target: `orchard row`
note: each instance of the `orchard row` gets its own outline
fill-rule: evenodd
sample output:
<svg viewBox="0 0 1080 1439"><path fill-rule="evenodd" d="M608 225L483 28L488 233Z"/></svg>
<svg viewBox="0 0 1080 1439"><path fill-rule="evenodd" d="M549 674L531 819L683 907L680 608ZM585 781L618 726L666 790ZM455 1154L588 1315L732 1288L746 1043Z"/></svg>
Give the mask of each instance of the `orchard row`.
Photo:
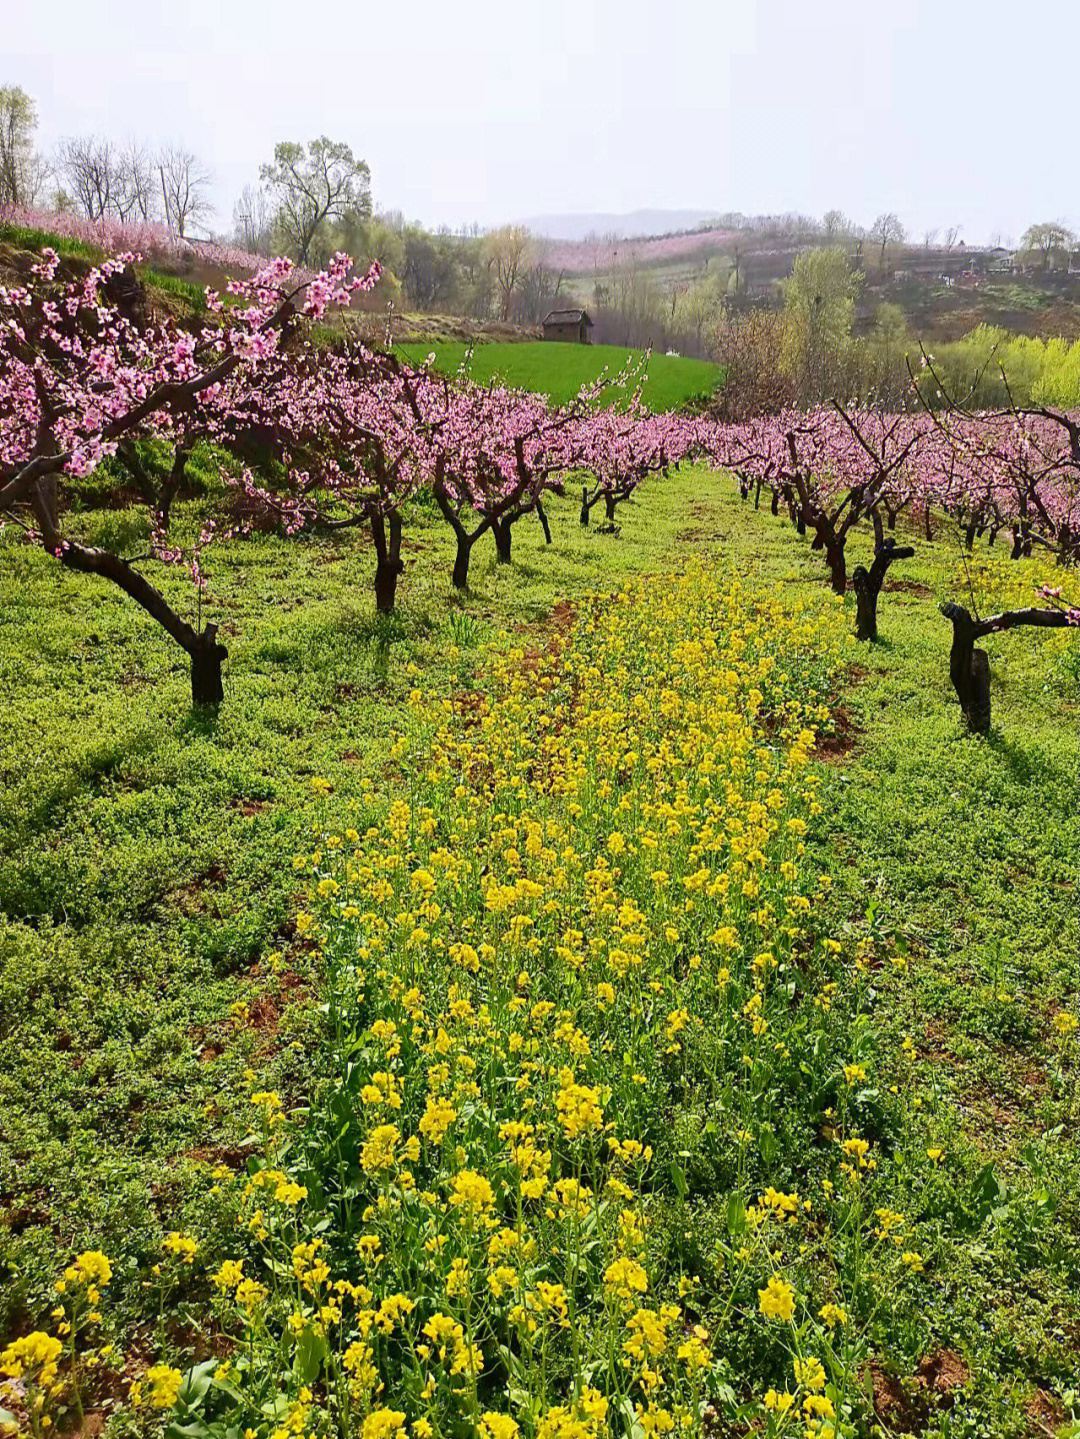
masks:
<svg viewBox="0 0 1080 1439"><path fill-rule="evenodd" d="M535 511L550 543L544 498L580 484L582 524L602 500L607 521L648 476L698 456L737 475L744 496L766 492L824 555L835 592L848 589L846 542L857 523L873 522L876 560L854 574L860 638L875 639L877 598L888 565L905 554L886 533L907 510L930 530L933 512L950 515L972 545L976 535L1011 531L1014 558L1042 547L1068 564L1080 556L1080 417L1048 410L973 415L956 406L894 414L834 407L766 416L736 426L684 414L650 414L641 401L642 366L601 377L567 405L552 408L543 396L449 379L367 347L349 334L347 308L354 293L376 284L379 267L353 277L348 256L338 255L324 273L300 276L282 259L206 298L210 321L196 332L149 318L133 304L128 255L108 260L78 280L59 280L59 257L46 249L27 286L0 290L0 507L69 569L106 576L146 609L191 656L194 702L219 702L224 651L214 624L192 628L131 560L77 539L59 501L59 481L75 487L111 454L138 471L137 442L150 437L171 447L171 467L165 483L147 494L153 559L188 565L195 584L205 585L204 551L215 539L244 533L267 515L286 533L354 525L374 545L376 606L391 612L401 571L403 516L420 493L430 494L455 537L454 586L467 588L472 549L490 529L501 562L511 562L513 525ZM1055 627L1078 621L1054 589L1043 591L1049 605L979 620L957 605L944 607L954 626L953 677L966 717L977 730L989 724L988 680L974 643L982 634L1024 623ZM208 521L190 553L169 537L170 511L193 447L208 443L221 459L222 480L237 491L240 520L223 529ZM313 325L333 308L347 313L330 340Z"/></svg>

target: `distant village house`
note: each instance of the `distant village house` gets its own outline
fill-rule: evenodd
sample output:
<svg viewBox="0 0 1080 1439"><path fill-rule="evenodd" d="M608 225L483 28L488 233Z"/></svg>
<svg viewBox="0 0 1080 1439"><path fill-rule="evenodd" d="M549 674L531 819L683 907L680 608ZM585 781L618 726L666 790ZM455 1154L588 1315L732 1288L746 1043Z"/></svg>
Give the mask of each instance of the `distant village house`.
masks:
<svg viewBox="0 0 1080 1439"><path fill-rule="evenodd" d="M543 318L543 339L584 344L589 343L588 330L593 327L593 322L585 309L579 308L554 309Z"/></svg>

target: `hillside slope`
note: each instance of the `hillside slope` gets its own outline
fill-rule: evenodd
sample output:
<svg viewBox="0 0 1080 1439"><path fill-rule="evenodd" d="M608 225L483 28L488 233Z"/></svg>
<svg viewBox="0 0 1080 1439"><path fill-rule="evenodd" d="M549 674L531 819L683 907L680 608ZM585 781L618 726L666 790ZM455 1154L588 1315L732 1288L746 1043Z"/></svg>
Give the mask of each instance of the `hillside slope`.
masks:
<svg viewBox="0 0 1080 1439"><path fill-rule="evenodd" d="M545 394L555 403L566 403L586 384L595 380L606 366L611 375L619 372L629 360L639 360L641 352L614 345L577 345L538 341L511 343L486 343L477 345L468 360L467 373L482 385L497 380L513 387ZM710 362L669 355L651 355L643 395L645 404L654 411L667 411L693 400L707 397L721 381L721 370ZM464 342L424 342L396 345L398 352L411 363L420 364L433 352L437 369L448 374L459 372L469 352Z"/></svg>

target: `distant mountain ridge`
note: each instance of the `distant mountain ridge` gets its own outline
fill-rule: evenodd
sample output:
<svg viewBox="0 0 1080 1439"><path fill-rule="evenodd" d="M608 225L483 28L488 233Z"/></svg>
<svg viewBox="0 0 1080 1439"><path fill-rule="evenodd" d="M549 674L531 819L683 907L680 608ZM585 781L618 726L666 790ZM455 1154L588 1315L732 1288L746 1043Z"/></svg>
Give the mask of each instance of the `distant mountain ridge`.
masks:
<svg viewBox="0 0 1080 1439"><path fill-rule="evenodd" d="M557 215L540 215L520 221L536 234L567 241L582 241L593 236L598 237L636 238L667 235L696 228L717 215L718 211L692 210L641 209L625 214L605 213L601 212Z"/></svg>

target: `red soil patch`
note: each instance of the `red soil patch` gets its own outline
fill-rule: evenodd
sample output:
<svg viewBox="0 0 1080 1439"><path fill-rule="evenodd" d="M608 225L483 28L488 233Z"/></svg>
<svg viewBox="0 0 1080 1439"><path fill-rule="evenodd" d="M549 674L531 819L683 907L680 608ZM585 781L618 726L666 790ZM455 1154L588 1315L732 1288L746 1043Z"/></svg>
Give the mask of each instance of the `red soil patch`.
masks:
<svg viewBox="0 0 1080 1439"><path fill-rule="evenodd" d="M69 1439L95 1439L104 1432L106 1417L103 1413L95 1411L85 1414L81 1423L69 1432Z"/></svg>
<svg viewBox="0 0 1080 1439"><path fill-rule="evenodd" d="M262 992L249 1003L246 1019L247 1026L266 1038L276 1036L280 1021L280 1011L276 1000L268 993Z"/></svg>
<svg viewBox="0 0 1080 1439"><path fill-rule="evenodd" d="M245 817L251 817L267 809L267 802L240 798L234 798L230 803L230 807L238 811Z"/></svg>
<svg viewBox="0 0 1080 1439"><path fill-rule="evenodd" d="M834 734L820 736L812 752L814 758L827 763L838 763L844 760L857 743L860 731L846 706L840 705L833 710L833 717Z"/></svg>
<svg viewBox="0 0 1080 1439"><path fill-rule="evenodd" d="M223 1164L232 1169L239 1169L246 1164L250 1151L237 1146L221 1145L203 1145L185 1151L183 1157L204 1163Z"/></svg>
<svg viewBox="0 0 1080 1439"><path fill-rule="evenodd" d="M871 1361L868 1366L871 1383L872 1400L875 1416L895 1432L908 1434L917 1433L924 1427L929 1410L926 1395L916 1390L897 1376L889 1373L875 1361Z"/></svg>
<svg viewBox="0 0 1080 1439"><path fill-rule="evenodd" d="M576 617L576 611L574 605L568 600L562 600L554 604L547 621L556 628L565 632L571 628Z"/></svg>
<svg viewBox="0 0 1080 1439"><path fill-rule="evenodd" d="M925 584L907 579L896 578L885 580L882 586L882 592L904 592L923 597L928 597L933 592Z"/></svg>
<svg viewBox="0 0 1080 1439"><path fill-rule="evenodd" d="M487 696L482 690L463 690L454 694L451 701L456 713L463 718L467 725L476 723L487 702Z"/></svg>
<svg viewBox="0 0 1080 1439"><path fill-rule="evenodd" d="M1055 1437L1066 1422L1066 1411L1058 1399L1038 1388L1025 1405L1025 1412L1030 1422L1030 1434Z"/></svg>
<svg viewBox="0 0 1080 1439"><path fill-rule="evenodd" d="M32 1204L14 1205L11 1201L0 1198L0 1223L14 1235L18 1235L28 1228L47 1226L50 1222L50 1215L47 1210ZM45 1190L34 1190L27 1198L34 1198L44 1195Z"/></svg>
<svg viewBox="0 0 1080 1439"><path fill-rule="evenodd" d="M970 1379L970 1370L961 1357L949 1348L942 1348L931 1355L925 1356L918 1363L917 1380L929 1393L951 1400L953 1390L963 1387Z"/></svg>
<svg viewBox="0 0 1080 1439"><path fill-rule="evenodd" d="M868 1366L875 1416L896 1433L917 1434L925 1428L932 1411L952 1407L954 1391L964 1386L970 1377L970 1371L962 1358L953 1350L942 1348L920 1359L915 1376L906 1380L888 1371L878 1361L871 1361Z"/></svg>

